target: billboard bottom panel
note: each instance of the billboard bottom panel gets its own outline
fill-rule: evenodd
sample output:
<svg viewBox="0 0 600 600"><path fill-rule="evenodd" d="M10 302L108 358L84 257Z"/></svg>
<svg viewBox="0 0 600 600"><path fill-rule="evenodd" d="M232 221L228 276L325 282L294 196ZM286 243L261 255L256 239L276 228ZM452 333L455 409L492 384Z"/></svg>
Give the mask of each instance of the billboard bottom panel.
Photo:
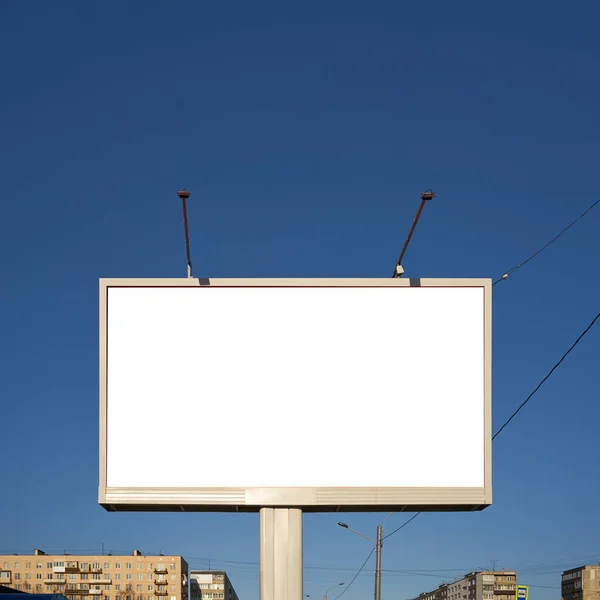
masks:
<svg viewBox="0 0 600 600"><path fill-rule="evenodd" d="M229 488L225 489L209 488L184 489L114 488L100 488L99 502L107 511L154 511L197 512L203 511L238 512L258 512L261 508L270 507L298 508L306 512L373 511L440 512L473 511L482 510L492 503L491 495L481 488L279 488Z"/></svg>

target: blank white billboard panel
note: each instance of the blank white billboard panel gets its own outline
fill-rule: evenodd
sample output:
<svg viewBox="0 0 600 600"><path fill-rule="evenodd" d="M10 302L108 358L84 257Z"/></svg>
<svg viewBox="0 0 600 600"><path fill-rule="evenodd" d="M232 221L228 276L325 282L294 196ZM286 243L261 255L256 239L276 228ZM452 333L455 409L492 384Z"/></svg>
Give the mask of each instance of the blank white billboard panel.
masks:
<svg viewBox="0 0 600 600"><path fill-rule="evenodd" d="M331 510L342 507L364 510L403 506L437 510L479 508L491 503L489 357L489 280L424 280L411 286L409 280L210 280L105 280L101 282L101 447L100 502L109 509L256 510L263 506L300 506L306 510Z"/></svg>

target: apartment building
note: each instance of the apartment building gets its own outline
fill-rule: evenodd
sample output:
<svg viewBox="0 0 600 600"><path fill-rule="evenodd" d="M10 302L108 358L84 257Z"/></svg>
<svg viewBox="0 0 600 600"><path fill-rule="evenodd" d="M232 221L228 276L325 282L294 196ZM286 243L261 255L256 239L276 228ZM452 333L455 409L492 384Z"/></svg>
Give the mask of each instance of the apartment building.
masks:
<svg viewBox="0 0 600 600"><path fill-rule="evenodd" d="M600 565L589 565L575 568L563 572L561 584L562 600L600 600Z"/></svg>
<svg viewBox="0 0 600 600"><path fill-rule="evenodd" d="M181 556L146 556L135 549L131 555L105 555L99 556L67 555L50 555L36 549L33 555L0 555L0 585L5 585L19 591L34 593L57 593L65 595L69 600L83 600L88 597L98 600L188 600L188 565Z"/></svg>
<svg viewBox="0 0 600 600"><path fill-rule="evenodd" d="M516 600L517 575L515 571L475 571L465 575L462 579L449 583L444 583L433 591L421 593L415 600Z"/></svg>
<svg viewBox="0 0 600 600"><path fill-rule="evenodd" d="M225 571L193 571L190 572L190 590L191 600L239 600L237 595Z"/></svg>

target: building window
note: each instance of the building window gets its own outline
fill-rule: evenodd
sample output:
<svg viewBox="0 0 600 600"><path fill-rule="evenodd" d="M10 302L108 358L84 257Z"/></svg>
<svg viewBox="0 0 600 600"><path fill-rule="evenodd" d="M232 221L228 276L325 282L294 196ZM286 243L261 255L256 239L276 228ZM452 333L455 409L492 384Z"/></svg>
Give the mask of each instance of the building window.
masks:
<svg viewBox="0 0 600 600"><path fill-rule="evenodd" d="M120 584L116 584L115 589L117 590L115 591L119 591L121 590L121 586Z"/></svg>
<svg viewBox="0 0 600 600"><path fill-rule="evenodd" d="M88 574L86 573L82 573L81 576L81 580L88 580Z"/></svg>
<svg viewBox="0 0 600 600"><path fill-rule="evenodd" d="M7 569L9 568L9 564L6 560L3 564L3 568Z"/></svg>
<svg viewBox="0 0 600 600"><path fill-rule="evenodd" d="M126 563L126 569L131 569L132 567L131 563Z"/></svg>
<svg viewBox="0 0 600 600"><path fill-rule="evenodd" d="M14 579L16 580L20 580L20 573L15 573L14 575Z"/></svg>
<svg viewBox="0 0 600 600"><path fill-rule="evenodd" d="M120 595L116 595L115 598L115 600L121 600L121 596Z"/></svg>
<svg viewBox="0 0 600 600"><path fill-rule="evenodd" d="M106 563L105 561L104 565L104 569L109 569L110 567L110 563Z"/></svg>
<svg viewBox="0 0 600 600"><path fill-rule="evenodd" d="M42 574L40 573L36 573L36 579L41 580L42 578Z"/></svg>
<svg viewBox="0 0 600 600"><path fill-rule="evenodd" d="M20 569L20 564L19 562L15 562L15 569Z"/></svg>
<svg viewBox="0 0 600 600"><path fill-rule="evenodd" d="M143 579L143 575L141 574L137 574L137 580L141 580Z"/></svg>
<svg viewBox="0 0 600 600"><path fill-rule="evenodd" d="M104 598L104 600L110 600L110 596L109 595L105 595Z"/></svg>
<svg viewBox="0 0 600 600"><path fill-rule="evenodd" d="M30 580L31 576L31 574L30 573L26 573L25 578L26 580Z"/></svg>
<svg viewBox="0 0 600 600"><path fill-rule="evenodd" d="M96 569L100 569L100 563L98 562L92 564L92 568Z"/></svg>
<svg viewBox="0 0 600 600"><path fill-rule="evenodd" d="M176 565L175 563L171 563L170 565L170 569L174 570L176 569Z"/></svg>
<svg viewBox="0 0 600 600"><path fill-rule="evenodd" d="M171 574L170 577L171 580L175 580L176 579L176 575L175 574Z"/></svg>
<svg viewBox="0 0 600 600"><path fill-rule="evenodd" d="M118 580L120 580L121 576L121 574L120 573L116 573L115 575L115 579Z"/></svg>
<svg viewBox="0 0 600 600"><path fill-rule="evenodd" d="M141 584L137 584L136 587L136 591L142 591L142 586Z"/></svg>
<svg viewBox="0 0 600 600"><path fill-rule="evenodd" d="M77 578L77 574L69 574L68 577L69 580L76 580Z"/></svg>
<svg viewBox="0 0 600 600"><path fill-rule="evenodd" d="M115 563L115 567L116 569L120 569L121 568L121 564L122 563L119 562ZM120 599L121 598L117 599L120 600Z"/></svg>
<svg viewBox="0 0 600 600"><path fill-rule="evenodd" d="M110 585L104 585L104 590L106 591L110 591Z"/></svg>
<svg viewBox="0 0 600 600"><path fill-rule="evenodd" d="M149 591L152 591L153 589L153 587L150 583L147 587L148 592Z"/></svg>
<svg viewBox="0 0 600 600"><path fill-rule="evenodd" d="M152 573L149 573L147 577L149 579L147 580L152 580L153 578L153 577Z"/></svg>
<svg viewBox="0 0 600 600"><path fill-rule="evenodd" d="M172 596L171 595L170 600L177 600L177 596Z"/></svg>
<svg viewBox="0 0 600 600"><path fill-rule="evenodd" d="M96 580L100 580L102 577L102 575L98 573L94 573L93 575L92 573L92 579Z"/></svg>
<svg viewBox="0 0 600 600"><path fill-rule="evenodd" d="M32 568L31 567L31 562L26 562L25 564L25 568L28 569Z"/></svg>
<svg viewBox="0 0 600 600"><path fill-rule="evenodd" d="M137 569L140 570L142 569L142 565L139 561L137 564Z"/></svg>
<svg viewBox="0 0 600 600"><path fill-rule="evenodd" d="M38 593L42 591L42 585L40 584L36 584L36 592L38 592Z"/></svg>
<svg viewBox="0 0 600 600"><path fill-rule="evenodd" d="M41 562L37 562L36 565L36 569L40 569L42 568L42 564Z"/></svg>
<svg viewBox="0 0 600 600"><path fill-rule="evenodd" d="M131 573L127 573L126 575L126 579L129 580L133 579L132 578L132 577Z"/></svg>

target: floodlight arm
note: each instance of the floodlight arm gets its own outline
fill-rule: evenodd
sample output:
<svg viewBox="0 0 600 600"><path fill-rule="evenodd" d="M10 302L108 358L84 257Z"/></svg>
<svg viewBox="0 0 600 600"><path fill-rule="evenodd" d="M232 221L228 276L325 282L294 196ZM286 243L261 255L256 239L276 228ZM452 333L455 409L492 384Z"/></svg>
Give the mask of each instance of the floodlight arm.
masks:
<svg viewBox="0 0 600 600"><path fill-rule="evenodd" d="M392 278L400 278L404 272L402 265L402 261L406 252L426 202L432 200L435 196L432 190L427 190L421 194L421 202L408 235L400 253L400 254L393 271Z"/></svg>
<svg viewBox="0 0 600 600"><path fill-rule="evenodd" d="M184 226L184 231L186 248L187 268L188 276L189 278L193 277L192 270L192 265L190 247L187 213L187 200L191 195L189 191L185 188L177 192L182 202L182 207Z"/></svg>

